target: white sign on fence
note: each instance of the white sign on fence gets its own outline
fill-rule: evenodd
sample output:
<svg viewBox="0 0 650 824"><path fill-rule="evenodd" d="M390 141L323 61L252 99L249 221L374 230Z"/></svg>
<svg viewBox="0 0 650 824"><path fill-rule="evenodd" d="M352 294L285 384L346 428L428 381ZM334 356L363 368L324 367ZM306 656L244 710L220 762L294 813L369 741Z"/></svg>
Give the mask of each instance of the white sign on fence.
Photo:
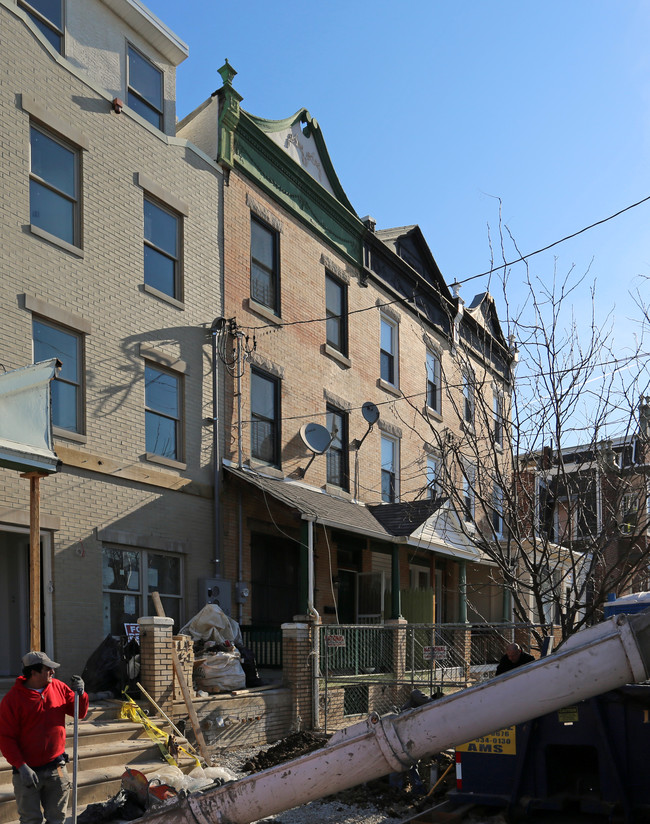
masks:
<svg viewBox="0 0 650 824"><path fill-rule="evenodd" d="M345 635L326 635L325 638L327 647L332 647L343 648L346 646L345 639Z"/></svg>
<svg viewBox="0 0 650 824"><path fill-rule="evenodd" d="M448 646L425 646L423 649L423 656L425 661L435 660L439 660L445 658L448 653Z"/></svg>

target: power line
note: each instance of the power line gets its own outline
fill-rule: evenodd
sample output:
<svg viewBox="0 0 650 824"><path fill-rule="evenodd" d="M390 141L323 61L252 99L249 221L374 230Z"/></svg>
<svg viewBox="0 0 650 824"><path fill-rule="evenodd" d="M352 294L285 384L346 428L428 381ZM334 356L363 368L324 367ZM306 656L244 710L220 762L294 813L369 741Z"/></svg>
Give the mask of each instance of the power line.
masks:
<svg viewBox="0 0 650 824"><path fill-rule="evenodd" d="M481 277L484 277L506 268L548 250L589 230L605 223L638 206L650 200L650 195L628 206L609 216L593 223L544 247L498 266L456 282L460 285Z"/></svg>
<svg viewBox="0 0 650 824"><path fill-rule="evenodd" d="M461 285L482 277L486 277L492 274L542 253L582 234L619 216L630 210L650 201L650 195L622 209L575 232L565 236L541 248L500 265L461 280L455 278L455 284ZM327 316L300 320L254 326L244 326L240 328L254 331L266 329L277 330L284 327L314 323L327 322ZM409 300L406 296L380 304L376 304L347 312L346 316L357 314ZM419 293L416 289L412 296L413 303L417 305L415 300Z"/></svg>

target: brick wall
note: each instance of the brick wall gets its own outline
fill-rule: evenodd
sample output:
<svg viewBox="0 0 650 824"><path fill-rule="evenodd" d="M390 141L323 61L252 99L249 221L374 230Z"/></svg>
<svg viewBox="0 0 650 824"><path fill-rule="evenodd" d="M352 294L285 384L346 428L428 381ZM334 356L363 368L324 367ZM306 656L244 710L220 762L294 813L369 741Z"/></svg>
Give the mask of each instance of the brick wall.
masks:
<svg viewBox="0 0 650 824"><path fill-rule="evenodd" d="M7 3L0 3L0 27L11 49L0 49L0 112L3 134L0 198L0 231L4 242L0 268L0 316L3 332L2 366L8 370L32 363L32 314L21 295L37 297L47 316L79 318L90 331L85 336L85 431L81 437L57 431L54 450L64 458L60 472L41 483L42 524L57 522L60 528L52 534L52 574L43 591L52 604L52 618L47 620L54 643L51 653L62 662L63 676L80 669L105 635L102 550L108 544L130 551L173 552L183 558L185 618L197 612L197 577L213 575L212 428L204 426L204 417L212 415L209 324L220 314L220 226L222 171L181 141L172 141L127 115L112 112L108 92L83 80L64 59L55 60ZM30 232L29 191L30 114L21 105L21 95L34 98L46 113L47 126L54 117L84 134L89 146L81 152L82 257ZM142 173L190 207L183 221L183 302L179 304L158 297L143 288L143 188L136 183ZM146 461L143 366L142 348L173 364L184 363L184 469ZM23 528L29 507L29 484L10 471L0 468L0 529Z"/></svg>

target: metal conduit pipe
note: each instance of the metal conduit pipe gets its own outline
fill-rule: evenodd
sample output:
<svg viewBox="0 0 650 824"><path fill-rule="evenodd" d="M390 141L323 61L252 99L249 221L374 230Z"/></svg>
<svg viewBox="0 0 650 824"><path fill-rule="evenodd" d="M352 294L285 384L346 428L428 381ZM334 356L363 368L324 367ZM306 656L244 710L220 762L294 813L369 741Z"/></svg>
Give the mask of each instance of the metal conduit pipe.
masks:
<svg viewBox="0 0 650 824"><path fill-rule="evenodd" d="M403 713L381 717L373 713L367 720L335 734L325 747L307 755L205 793L174 801L142 820L150 824L246 824L396 771L403 771L418 760L502 728L563 708L570 704L650 677L650 613L631 616L619 615L574 636L556 653L489 681Z"/></svg>
<svg viewBox="0 0 650 824"><path fill-rule="evenodd" d="M314 518L310 516L307 520L308 532L308 611L313 620L314 641L312 667L312 691L313 729L320 730L319 694L318 677L320 656L319 641L321 618L314 605L314 591L315 587L314 574Z"/></svg>

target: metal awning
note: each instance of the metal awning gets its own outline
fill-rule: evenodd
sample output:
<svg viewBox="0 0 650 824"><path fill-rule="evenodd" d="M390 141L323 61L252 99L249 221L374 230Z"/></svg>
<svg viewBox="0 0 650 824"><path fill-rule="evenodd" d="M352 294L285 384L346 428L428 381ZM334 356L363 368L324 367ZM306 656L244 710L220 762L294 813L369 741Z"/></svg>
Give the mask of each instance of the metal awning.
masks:
<svg viewBox="0 0 650 824"><path fill-rule="evenodd" d="M252 485L291 508L298 510L304 519L311 520L330 527L356 533L378 540L394 542L396 538L380 524L364 504L341 498L294 481L272 478L250 470L225 465L226 471L235 477Z"/></svg>
<svg viewBox="0 0 650 824"><path fill-rule="evenodd" d="M57 471L60 461L53 449L51 417L50 382L56 375L61 363L54 358L0 375L0 466L23 472L37 472L49 474Z"/></svg>
<svg viewBox="0 0 650 824"><path fill-rule="evenodd" d="M399 504L371 505L338 497L296 481L270 477L248 469L240 468L223 463L227 472L240 480L251 484L274 499L299 512L303 518L328 527L354 533L385 542L413 546L461 560L468 560L475 563L485 563L488 561L463 533L454 511L443 500L433 501L405 502Z"/></svg>

